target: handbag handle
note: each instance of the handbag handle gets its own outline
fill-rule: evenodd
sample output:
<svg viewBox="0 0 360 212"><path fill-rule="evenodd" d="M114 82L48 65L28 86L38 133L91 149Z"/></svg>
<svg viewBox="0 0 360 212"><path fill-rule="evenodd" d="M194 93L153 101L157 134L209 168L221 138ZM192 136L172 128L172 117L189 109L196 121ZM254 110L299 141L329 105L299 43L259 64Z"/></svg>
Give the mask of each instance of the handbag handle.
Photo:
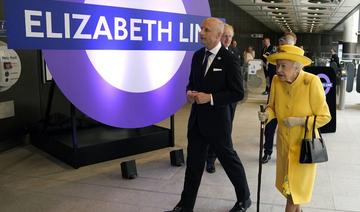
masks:
<svg viewBox="0 0 360 212"><path fill-rule="evenodd" d="M315 132L316 117L317 117L315 114L314 118L312 135L312 139L316 138L315 133ZM305 128L304 139L306 139L306 135L307 129L308 120L309 116L307 116L306 119L305 124ZM320 131L320 130L318 131L319 133L320 138L322 138Z"/></svg>
<svg viewBox="0 0 360 212"><path fill-rule="evenodd" d="M316 117L318 116L315 115L314 119L313 132L313 139L316 138L315 133L315 127ZM322 141L322 136L320 130L321 129L318 129L318 133Z"/></svg>
<svg viewBox="0 0 360 212"><path fill-rule="evenodd" d="M306 117L305 126L304 139L306 139L306 134L307 130L308 120L309 117L308 116Z"/></svg>

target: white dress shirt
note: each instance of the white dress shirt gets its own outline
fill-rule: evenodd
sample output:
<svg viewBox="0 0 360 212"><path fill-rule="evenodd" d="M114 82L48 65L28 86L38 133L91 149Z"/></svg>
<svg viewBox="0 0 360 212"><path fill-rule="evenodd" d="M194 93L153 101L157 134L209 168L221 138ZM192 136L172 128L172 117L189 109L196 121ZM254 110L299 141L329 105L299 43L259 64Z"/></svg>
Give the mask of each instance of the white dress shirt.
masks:
<svg viewBox="0 0 360 212"><path fill-rule="evenodd" d="M205 52L208 51L210 51L212 53L208 58L208 62L206 68L204 77L207 73L209 68L211 65L217 54L221 47L221 42L219 42L213 49L209 50L205 48ZM214 105L212 94L210 94L210 105Z"/></svg>
<svg viewBox="0 0 360 212"><path fill-rule="evenodd" d="M221 47L221 42L219 42L213 49L209 50L205 48L205 52L208 51L210 51L212 53L208 58L208 62L206 68L205 74L204 77L207 74L208 70L216 56Z"/></svg>

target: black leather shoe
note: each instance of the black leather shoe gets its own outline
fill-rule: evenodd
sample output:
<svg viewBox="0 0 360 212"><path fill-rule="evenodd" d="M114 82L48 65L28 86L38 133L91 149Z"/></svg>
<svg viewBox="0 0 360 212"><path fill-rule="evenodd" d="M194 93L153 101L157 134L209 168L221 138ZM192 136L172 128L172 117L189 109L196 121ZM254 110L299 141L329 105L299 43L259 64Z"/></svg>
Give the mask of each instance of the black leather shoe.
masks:
<svg viewBox="0 0 360 212"><path fill-rule="evenodd" d="M263 154L265 155L263 156L261 161L262 161L263 164L267 163L271 158L271 155L267 154Z"/></svg>
<svg viewBox="0 0 360 212"><path fill-rule="evenodd" d="M167 212L193 212L193 210L186 209L179 206L176 206L173 210L169 211L164 211Z"/></svg>
<svg viewBox="0 0 360 212"><path fill-rule="evenodd" d="M206 171L209 173L213 173L216 172L215 166L214 163L207 163L206 167Z"/></svg>
<svg viewBox="0 0 360 212"><path fill-rule="evenodd" d="M251 200L250 198L245 201L243 202L236 202L234 206L229 212L246 212L246 211L251 205Z"/></svg>

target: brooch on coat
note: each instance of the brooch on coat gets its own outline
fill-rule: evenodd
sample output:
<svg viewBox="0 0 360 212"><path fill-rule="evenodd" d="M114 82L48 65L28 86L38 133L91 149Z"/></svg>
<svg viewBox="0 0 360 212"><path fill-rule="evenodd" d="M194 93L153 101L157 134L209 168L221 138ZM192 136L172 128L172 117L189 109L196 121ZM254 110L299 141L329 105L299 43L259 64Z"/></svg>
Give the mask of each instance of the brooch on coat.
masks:
<svg viewBox="0 0 360 212"><path fill-rule="evenodd" d="M304 84L307 85L311 82L307 79L304 79Z"/></svg>
<svg viewBox="0 0 360 212"><path fill-rule="evenodd" d="M217 60L221 60L222 58L221 57L217 57Z"/></svg>

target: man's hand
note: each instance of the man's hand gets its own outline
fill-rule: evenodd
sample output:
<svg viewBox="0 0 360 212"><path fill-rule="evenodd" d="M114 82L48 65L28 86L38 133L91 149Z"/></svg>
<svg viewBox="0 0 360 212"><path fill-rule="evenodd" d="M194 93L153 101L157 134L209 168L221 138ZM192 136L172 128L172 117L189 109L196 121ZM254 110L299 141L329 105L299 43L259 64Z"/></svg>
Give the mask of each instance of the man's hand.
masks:
<svg viewBox="0 0 360 212"><path fill-rule="evenodd" d="M258 111L258 117L261 122L264 122L268 119L269 115L267 112L264 112Z"/></svg>
<svg viewBox="0 0 360 212"><path fill-rule="evenodd" d="M207 103L211 101L211 95L206 93L201 92L197 92L194 98L197 104L203 104Z"/></svg>
<svg viewBox="0 0 360 212"><path fill-rule="evenodd" d="M196 96L198 92L197 91L193 91L189 90L187 92L187 101L192 104L192 102L193 104L195 100L195 96Z"/></svg>
<svg viewBox="0 0 360 212"><path fill-rule="evenodd" d="M283 121L284 125L290 128L290 127L299 126L303 126L305 123L305 119L306 121L305 117L290 117L283 119Z"/></svg>

